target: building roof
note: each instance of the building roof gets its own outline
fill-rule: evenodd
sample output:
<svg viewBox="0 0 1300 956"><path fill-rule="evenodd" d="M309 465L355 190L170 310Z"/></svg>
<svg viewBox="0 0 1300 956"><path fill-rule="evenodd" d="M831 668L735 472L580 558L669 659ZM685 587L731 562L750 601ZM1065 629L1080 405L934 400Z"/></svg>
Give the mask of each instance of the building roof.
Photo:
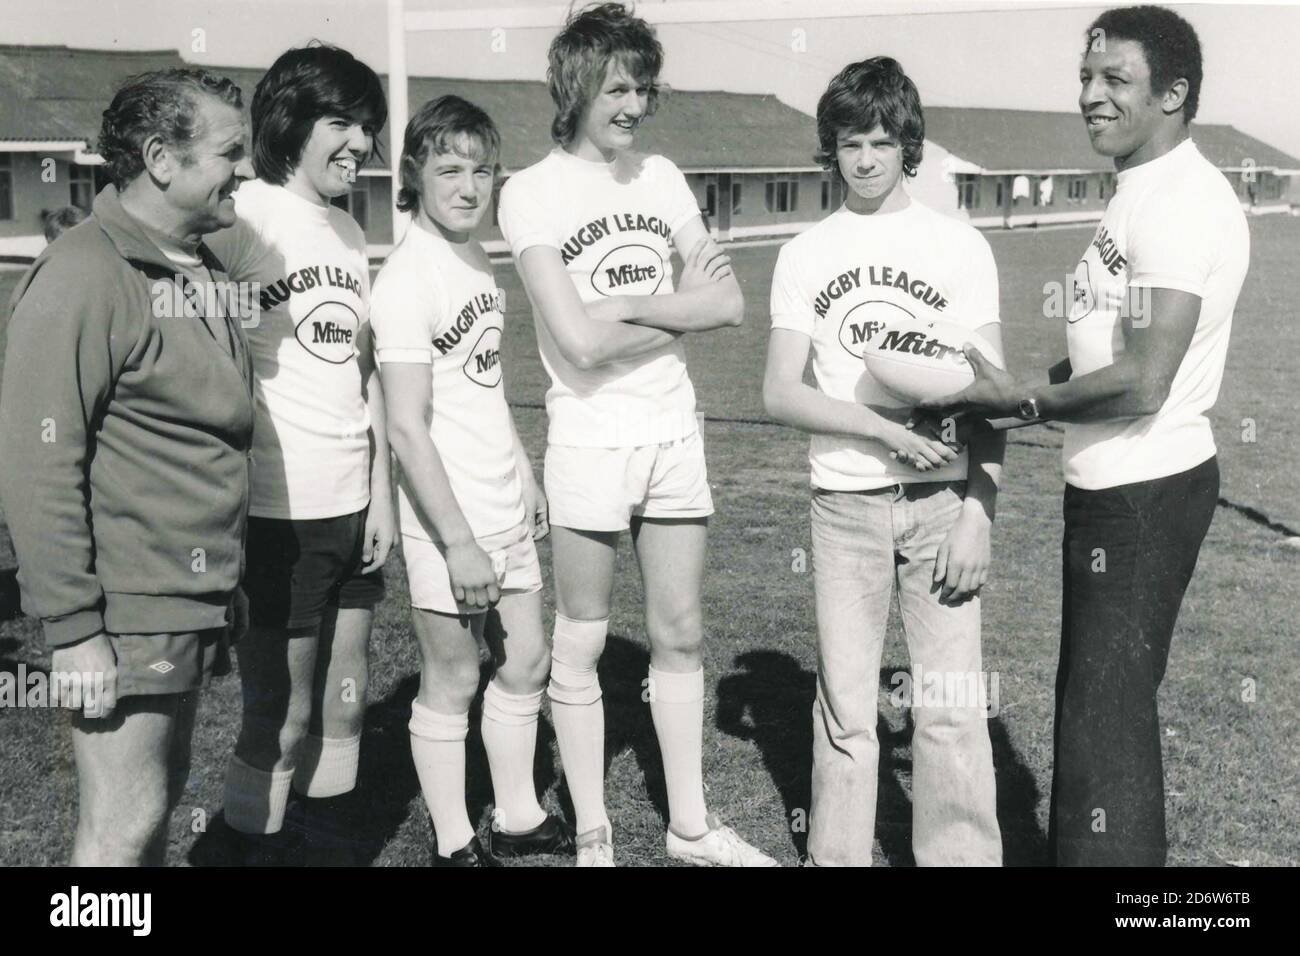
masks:
<svg viewBox="0 0 1300 956"><path fill-rule="evenodd" d="M0 45L0 141L85 140L92 151L109 95L127 76L149 70L190 65L174 50L134 51L79 49L65 47ZM683 170L812 168L816 138L815 119L769 95L665 89L658 112L638 137L643 148L670 156ZM1027 172L1112 169L1110 161L1092 152L1081 118L1076 113L976 108L928 107L925 112L927 137L959 158L988 171ZM548 132L553 110L545 84L535 81L410 77L408 97L412 109L431 97L452 92L479 104L500 122L503 134L502 166L512 172L539 160L553 146ZM1193 137L1206 157L1221 168L1241 168L1250 159L1256 168L1300 169L1300 160L1230 126L1193 124ZM208 66L211 71L229 76L242 87L247 104L263 68ZM388 128L379 137L385 155L392 155Z"/></svg>
<svg viewBox="0 0 1300 956"><path fill-rule="evenodd" d="M146 70L189 66L176 51L127 51L71 49L59 46L0 46L0 140L85 140L93 146L109 95L126 77ZM642 148L670 155L682 169L727 168L811 168L815 134L815 120L769 95L664 90L658 114L645 127L640 137ZM553 109L545 84L535 81L410 77L408 99L412 109L432 97L452 92L480 105L503 126L503 164L511 172L541 159L553 146L549 130ZM228 76L240 86L247 105L263 68L206 66L210 71ZM391 155L390 130L386 128L379 137L385 155Z"/></svg>
<svg viewBox="0 0 1300 956"><path fill-rule="evenodd" d="M1049 172L1061 170L1113 170L1112 161L1092 151L1084 124L1078 113L976 108L929 107L925 109L926 137L958 157L989 171L1020 172ZM1221 169L1241 168L1248 158L1256 168L1300 169L1300 160L1228 125L1192 123L1192 137L1205 157Z"/></svg>

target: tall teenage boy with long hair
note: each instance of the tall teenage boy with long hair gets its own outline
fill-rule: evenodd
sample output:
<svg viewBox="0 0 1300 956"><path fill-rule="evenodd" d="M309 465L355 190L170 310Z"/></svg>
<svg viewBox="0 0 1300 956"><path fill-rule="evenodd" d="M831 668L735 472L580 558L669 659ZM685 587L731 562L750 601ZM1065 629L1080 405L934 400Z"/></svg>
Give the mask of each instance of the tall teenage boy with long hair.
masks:
<svg viewBox="0 0 1300 956"><path fill-rule="evenodd" d="M597 668L606 637L618 539L629 528L642 573L650 647L649 700L664 763L670 818L666 841L668 856L703 865L775 865L706 810L702 776L703 677L701 591L708 517L713 510L681 335L737 325L743 315L743 296L725 258L710 241L685 178L670 160L633 151L636 129L654 110L663 52L651 29L619 4L607 3L573 15L550 46L548 80L557 111L551 130L558 147L540 162L512 177L503 188L499 218L535 312L540 350L552 383L547 395L549 428L544 477L551 514L557 605L549 696L566 777L577 815L579 865L613 865L612 830L603 802L604 717ZM674 287L670 258L675 249L686 262Z"/></svg>

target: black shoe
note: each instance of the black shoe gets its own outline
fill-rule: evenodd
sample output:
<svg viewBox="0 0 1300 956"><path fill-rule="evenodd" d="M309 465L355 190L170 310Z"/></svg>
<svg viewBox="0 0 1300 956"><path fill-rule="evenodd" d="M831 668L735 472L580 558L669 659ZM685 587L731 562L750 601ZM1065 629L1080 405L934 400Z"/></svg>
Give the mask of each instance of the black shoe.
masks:
<svg viewBox="0 0 1300 956"><path fill-rule="evenodd" d="M511 833L494 828L489 831L489 851L494 857L503 858L540 854L573 855L576 851L573 831L561 818L549 813L542 823L530 830L519 833Z"/></svg>
<svg viewBox="0 0 1300 956"><path fill-rule="evenodd" d="M191 863L195 866L238 867L282 867L299 865L297 859L298 841L295 834L283 830L277 833L264 835L245 834L230 827L223 816L217 818L209 829L195 845L191 853Z"/></svg>
<svg viewBox="0 0 1300 956"><path fill-rule="evenodd" d="M486 852L475 835L466 846L447 857L443 857L437 852L436 844L433 853L433 867L497 867L501 865Z"/></svg>

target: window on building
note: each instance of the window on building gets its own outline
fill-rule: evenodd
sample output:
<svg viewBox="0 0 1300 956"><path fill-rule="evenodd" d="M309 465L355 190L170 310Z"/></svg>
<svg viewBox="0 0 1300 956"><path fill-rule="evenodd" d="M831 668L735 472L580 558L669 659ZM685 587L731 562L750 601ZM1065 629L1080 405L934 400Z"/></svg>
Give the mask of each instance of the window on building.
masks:
<svg viewBox="0 0 1300 956"><path fill-rule="evenodd" d="M8 153L0 153L0 220L14 219L13 202L13 186L12 155Z"/></svg>
<svg viewBox="0 0 1300 956"><path fill-rule="evenodd" d="M765 184L765 206L768 212L789 212L797 209L797 180L793 177L769 177Z"/></svg>
<svg viewBox="0 0 1300 956"><path fill-rule="evenodd" d="M706 184L705 189L705 205L704 212L707 217L712 218L717 215L717 192L718 188L716 183L711 182Z"/></svg>
<svg viewBox="0 0 1300 956"><path fill-rule="evenodd" d="M1087 197L1087 180L1081 177L1073 177L1068 181L1067 190L1067 200L1071 203L1077 203L1085 201Z"/></svg>
<svg viewBox="0 0 1300 956"><path fill-rule="evenodd" d="M1098 183L1098 200L1105 200L1107 196L1108 174L1103 173L1099 176Z"/></svg>
<svg viewBox="0 0 1300 956"><path fill-rule="evenodd" d="M996 206L1000 209L1004 206L1005 200L1005 184L1000 178L996 184Z"/></svg>
<svg viewBox="0 0 1300 956"><path fill-rule="evenodd" d="M1045 176L1038 179L1032 192L1034 206L1048 206L1054 204L1054 179L1050 176Z"/></svg>
<svg viewBox="0 0 1300 956"><path fill-rule="evenodd" d="M831 183L828 177L823 177L820 183L820 209L825 211L831 208Z"/></svg>
<svg viewBox="0 0 1300 956"><path fill-rule="evenodd" d="M95 167L75 164L69 164L69 203L88 213L92 211L94 198L96 191L96 178L94 174Z"/></svg>
<svg viewBox="0 0 1300 956"><path fill-rule="evenodd" d="M742 213L742 184L737 181L733 181L731 189L731 211L732 215L737 215Z"/></svg>
<svg viewBox="0 0 1300 956"><path fill-rule="evenodd" d="M958 209L974 209L979 207L980 201L980 186L979 177L974 174L957 174L955 179L957 190Z"/></svg>

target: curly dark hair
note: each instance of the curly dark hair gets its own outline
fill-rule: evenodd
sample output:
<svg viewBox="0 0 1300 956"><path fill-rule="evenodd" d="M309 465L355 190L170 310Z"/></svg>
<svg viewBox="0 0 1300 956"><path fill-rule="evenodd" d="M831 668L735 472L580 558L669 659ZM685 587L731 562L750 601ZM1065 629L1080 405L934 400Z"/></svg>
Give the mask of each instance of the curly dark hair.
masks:
<svg viewBox="0 0 1300 956"><path fill-rule="evenodd" d="M898 62L891 57L875 57L848 65L831 81L819 101L816 114L818 147L814 160L825 169L838 176L837 139L845 131L868 132L878 125L900 142L903 152L903 170L907 177L915 176L922 159L925 127L919 93Z"/></svg>
<svg viewBox="0 0 1300 956"><path fill-rule="evenodd" d="M108 108L103 111L97 149L115 186L120 189L136 179L145 169L142 149L149 136L160 136L165 143L179 147L184 155L201 132L197 119L198 96L212 96L238 109L243 107L241 90L232 80L195 68L175 68L144 73L130 77L120 86Z"/></svg>
<svg viewBox="0 0 1300 956"><path fill-rule="evenodd" d="M657 80L663 64L663 50L652 27L621 3L609 2L586 8L571 15L549 47L547 76L549 91L557 110L550 130L553 140L565 147L574 139L583 112L603 83L609 63L616 59L631 76L649 83L647 118L657 110L659 92Z"/></svg>
<svg viewBox="0 0 1300 956"><path fill-rule="evenodd" d="M1137 43L1142 47L1150 72L1152 94L1160 95L1169 89L1177 79L1186 79L1188 87L1183 107L1184 124L1190 123L1197 113L1203 74L1202 56L1199 40L1194 28L1174 11L1153 4L1107 10L1097 17L1086 32L1085 57L1099 40L1126 39Z"/></svg>
<svg viewBox="0 0 1300 956"><path fill-rule="evenodd" d="M372 151L382 161L377 135L386 123L388 112L381 82L375 71L342 48L314 42L306 47L291 49L280 55L259 81L254 93L251 109L253 132L253 164L260 179L283 186L299 162L316 121L325 116L336 116L369 125L376 137Z"/></svg>

